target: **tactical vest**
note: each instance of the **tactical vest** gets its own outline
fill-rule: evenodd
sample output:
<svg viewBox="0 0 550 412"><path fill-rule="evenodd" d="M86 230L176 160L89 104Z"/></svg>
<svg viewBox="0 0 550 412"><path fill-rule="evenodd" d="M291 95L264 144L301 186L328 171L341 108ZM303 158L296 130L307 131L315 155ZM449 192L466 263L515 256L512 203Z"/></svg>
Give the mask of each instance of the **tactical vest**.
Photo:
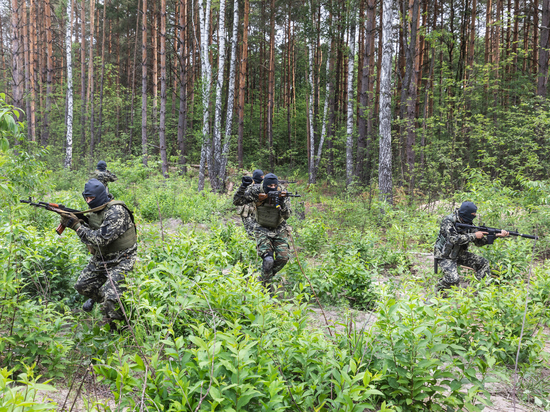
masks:
<svg viewBox="0 0 550 412"><path fill-rule="evenodd" d="M133 214L123 201L112 201L107 203L103 209L95 213L89 213L88 218L89 226L94 230L98 230L101 226L105 218L105 212L115 205L122 205L128 212L132 222L131 226L118 238L116 240L105 246L101 247L94 246L93 248L95 253L99 250L104 255L118 252L129 248L133 246L137 243L137 233Z"/></svg>
<svg viewBox="0 0 550 412"><path fill-rule="evenodd" d="M457 258L462 248L466 249L467 245L454 244L450 243L444 234L440 231L437 239L435 244L435 248L439 250L442 254L442 258L449 259L453 259L453 260ZM454 224L457 221L456 214L448 215Z"/></svg>
<svg viewBox="0 0 550 412"><path fill-rule="evenodd" d="M268 204L267 199L263 201L257 201L255 204L256 220L259 225L268 228L273 229L277 228L280 224L284 222L284 219L281 215L280 211L280 207L278 208L274 205ZM280 186L276 190L281 191Z"/></svg>

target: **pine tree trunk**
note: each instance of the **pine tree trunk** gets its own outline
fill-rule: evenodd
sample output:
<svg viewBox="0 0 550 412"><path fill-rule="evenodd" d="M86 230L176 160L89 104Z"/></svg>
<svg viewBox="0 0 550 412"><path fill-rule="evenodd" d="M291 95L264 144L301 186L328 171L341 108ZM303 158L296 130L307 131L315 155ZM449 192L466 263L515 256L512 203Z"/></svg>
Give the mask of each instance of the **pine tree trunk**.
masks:
<svg viewBox="0 0 550 412"><path fill-rule="evenodd" d="M134 108L135 102L136 82L135 81L136 73L138 40L139 38L139 12L136 15L136 21L134 51L133 63L131 67L132 68L131 91L130 116L129 135L128 146L128 154L132 154L133 137L134 125L134 116L135 112ZM130 47L128 47L128 79L130 78L129 74L130 70ZM137 9L138 11L140 7L139 0L138 0Z"/></svg>
<svg viewBox="0 0 550 412"><path fill-rule="evenodd" d="M391 140L391 82L392 60L392 33L393 11L391 0L383 0L382 37L382 60L380 76L380 99L379 120L380 138L379 161L379 186L381 201L393 204L392 191L392 163Z"/></svg>
<svg viewBox="0 0 550 412"><path fill-rule="evenodd" d="M157 109L158 87L158 25L157 4L154 0L153 21L152 37L153 49L152 77L153 85L153 100L152 117L153 133L156 134L157 130Z"/></svg>
<svg viewBox="0 0 550 412"><path fill-rule="evenodd" d="M244 123L245 95L247 71L248 45L248 36L249 14L250 9L249 6L249 0L244 0L243 32L242 49L241 57L239 97L238 132L238 160L239 168L243 169L243 145Z"/></svg>
<svg viewBox="0 0 550 412"><path fill-rule="evenodd" d="M355 40L357 36L357 19L355 10L349 10L352 14L349 41L348 71L347 86L347 107L346 148L346 185L352 184L353 176L353 119L353 112L354 114L353 105L353 80L354 68L355 46Z"/></svg>
<svg viewBox="0 0 550 412"><path fill-rule="evenodd" d="M3 29L3 25L1 19L0 20L0 45L2 45L2 47L0 47L0 56L2 68L2 76L3 84L6 88L7 86L7 73L5 61L5 56L4 49L3 44L4 46Z"/></svg>
<svg viewBox="0 0 550 412"><path fill-rule="evenodd" d="M187 0L180 0L180 5L179 24L180 28L179 35L179 62L180 72L179 106L178 129L178 134L177 141L179 153L179 162L181 169L181 173L183 174L187 173L186 158L187 120L187 63L187 54L188 46L185 40L185 36L187 29L187 16L186 12L187 8Z"/></svg>
<svg viewBox="0 0 550 412"><path fill-rule="evenodd" d="M102 133L103 115L103 99L104 85L105 63L105 26L107 22L106 17L106 7L108 0L104 0L103 8L102 29L102 39L101 62L101 67L100 90L100 94L99 117L99 130L97 138L97 145L101 142Z"/></svg>
<svg viewBox="0 0 550 412"><path fill-rule="evenodd" d="M36 31L35 22L36 19L33 0L29 0L29 25L28 29L29 57L29 88L30 112L28 113L29 123L29 130L31 134L31 140L36 142L36 122L35 103L36 99L35 86L35 42L36 44L35 35Z"/></svg>
<svg viewBox="0 0 550 412"><path fill-rule="evenodd" d="M44 146L48 143L50 136L50 130L49 119L51 108L52 80L53 72L52 62L53 58L53 42L51 22L51 16L52 10L50 0L45 0L45 6L46 44L47 57L46 55L46 104L44 114L42 136L42 145ZM70 67L72 60L69 52L67 56L67 73L69 77L69 70L72 77L72 67ZM72 25L71 14L68 14L67 18L68 20L67 26ZM72 39L70 36L70 29L68 27L69 33L69 45L72 45ZM68 13L72 13L70 4L67 5ZM71 79L71 99L72 101L72 78ZM71 144L72 142L72 123L71 125ZM66 163L65 168L70 167L70 161L69 164ZM71 101L71 113L73 110ZM68 90L69 90L69 80L68 78ZM67 100L69 92L67 90ZM71 153L71 160L72 158L72 151Z"/></svg>
<svg viewBox="0 0 550 412"><path fill-rule="evenodd" d="M275 86L274 82L275 74L275 6L275 0L271 0L270 35L270 53L269 62L268 99L268 114L267 118L268 124L267 128L269 147L269 158L270 170L274 170L274 160L275 158L273 150L273 125L275 96Z"/></svg>
<svg viewBox="0 0 550 412"><path fill-rule="evenodd" d="M548 71L549 47L550 47L549 38L550 12L550 0L543 0L542 7L542 17L540 41L540 45L538 69L537 95L545 98L547 93Z"/></svg>
<svg viewBox="0 0 550 412"><path fill-rule="evenodd" d="M67 5L67 17L66 36L65 40L66 44L67 74L67 92L66 97L67 105L66 128L66 150L64 166L68 170L72 164L73 140L72 134L73 122L73 90L72 67L72 2L68 0ZM46 13L50 13L49 0L46 9ZM48 51L48 58L52 57L51 56Z"/></svg>
<svg viewBox="0 0 550 412"><path fill-rule="evenodd" d="M25 75L24 79L25 97L25 119L28 123L27 133L29 141L33 140L32 137L33 136L32 127L29 120L31 111L30 88L30 72L29 68L30 64L29 47L28 20L27 11L27 6L25 1L22 10L23 47L24 61L24 71Z"/></svg>
<svg viewBox="0 0 550 412"><path fill-rule="evenodd" d="M314 137L315 136L314 129L313 107L314 105L314 89L315 91L314 82L314 39L312 35L308 42L308 52L309 74L309 100L307 104L308 120L307 128L308 134L308 143L307 147L308 151L308 163L309 183L314 183L314 150L315 146ZM313 18L313 0L310 0L310 17Z"/></svg>
<svg viewBox="0 0 550 412"><path fill-rule="evenodd" d="M95 126L94 111L94 99L95 87L94 83L95 79L93 50L95 21L95 0L90 0L90 38L89 57L88 78L89 98L88 102L90 106L90 158L93 158L95 142L94 141L94 130Z"/></svg>
<svg viewBox="0 0 550 412"><path fill-rule="evenodd" d="M161 0L161 14L160 18L161 22L160 41L161 89L160 120L159 118L159 142L161 159L162 163L161 167L163 176L166 178L168 177L168 172L167 153L165 131L166 107L167 89L166 66L166 0Z"/></svg>
<svg viewBox="0 0 550 412"><path fill-rule="evenodd" d="M141 44L142 52L142 60L141 64L142 68L142 106L141 113L142 119L141 123L142 145L142 162L145 167L148 167L147 146L147 0L142 0L142 46Z"/></svg>
<svg viewBox="0 0 550 412"><path fill-rule="evenodd" d="M86 44L85 21L85 0L81 0L81 15L80 19L81 31L80 55L81 63L81 131L81 137L82 157L84 157L86 152L85 146L86 140L86 116L87 118L86 109L86 66L85 68L86 60Z"/></svg>

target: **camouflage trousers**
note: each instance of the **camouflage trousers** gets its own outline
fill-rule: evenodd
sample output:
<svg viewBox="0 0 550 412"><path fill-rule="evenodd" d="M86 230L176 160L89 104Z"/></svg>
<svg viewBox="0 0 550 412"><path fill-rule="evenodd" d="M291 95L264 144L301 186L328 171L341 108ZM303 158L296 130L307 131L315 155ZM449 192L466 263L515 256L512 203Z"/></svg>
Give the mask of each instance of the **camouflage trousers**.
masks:
<svg viewBox="0 0 550 412"><path fill-rule="evenodd" d="M243 226L246 231L248 235L251 239L255 239L255 235L254 230L255 232L256 221L254 217L253 216L249 216L245 217L241 216L243 224Z"/></svg>
<svg viewBox="0 0 550 412"><path fill-rule="evenodd" d="M448 259L439 259L439 267L441 268L444 275L439 281L436 288L439 291L449 288L454 285L455 286L459 284L459 275L457 269L458 265L469 267L474 269L476 278L480 280L486 276L491 274L489 262L487 259L470 252L462 252L456 260Z"/></svg>
<svg viewBox="0 0 550 412"><path fill-rule="evenodd" d="M124 284L126 274L132 270L136 260L137 254L135 250L130 253L124 253L125 251L110 255L104 256L105 261L99 256L94 256L83 270L76 283L75 288L79 294L91 299L95 302L102 304L102 311L105 317L109 320L125 320L119 308L119 299L125 289Z"/></svg>
<svg viewBox="0 0 550 412"><path fill-rule="evenodd" d="M273 289L271 283L273 276L281 270L286 264L290 257L290 249L288 241L288 228L286 225L272 230L265 228L256 224L255 234L257 245L257 255L263 258L266 254L271 253L274 258L274 262L272 270L268 273L265 273L262 269L261 277L260 279L266 288L268 288L271 292Z"/></svg>

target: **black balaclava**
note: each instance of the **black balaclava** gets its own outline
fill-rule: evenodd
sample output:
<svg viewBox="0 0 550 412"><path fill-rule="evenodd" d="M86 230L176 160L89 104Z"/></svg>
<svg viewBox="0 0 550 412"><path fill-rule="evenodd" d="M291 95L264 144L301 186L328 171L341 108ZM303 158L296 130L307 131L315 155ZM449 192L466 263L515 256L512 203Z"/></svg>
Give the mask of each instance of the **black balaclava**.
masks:
<svg viewBox="0 0 550 412"><path fill-rule="evenodd" d="M467 224L472 224L475 217L476 216L472 214L477 212L477 207L473 202L469 201L464 201L461 205L458 212L461 219Z"/></svg>
<svg viewBox="0 0 550 412"><path fill-rule="evenodd" d="M278 185L278 179L276 175L272 173L268 173L268 174L264 176L263 185L263 189L265 193L269 193L271 191L275 191L278 189L273 189L268 187L268 185L274 184Z"/></svg>
<svg viewBox="0 0 550 412"><path fill-rule="evenodd" d="M96 168L100 171L106 171L107 167L106 162L102 160L98 162Z"/></svg>
<svg viewBox="0 0 550 412"><path fill-rule="evenodd" d="M263 178L263 171L259 169L255 169L253 173L253 178L254 182L258 184L262 182Z"/></svg>
<svg viewBox="0 0 550 412"><path fill-rule="evenodd" d="M85 200L87 196L88 197L96 197L88 204L91 209L101 206L109 202L110 200L105 187L101 182L94 178L91 178L85 185L84 192L83 190L82 194Z"/></svg>

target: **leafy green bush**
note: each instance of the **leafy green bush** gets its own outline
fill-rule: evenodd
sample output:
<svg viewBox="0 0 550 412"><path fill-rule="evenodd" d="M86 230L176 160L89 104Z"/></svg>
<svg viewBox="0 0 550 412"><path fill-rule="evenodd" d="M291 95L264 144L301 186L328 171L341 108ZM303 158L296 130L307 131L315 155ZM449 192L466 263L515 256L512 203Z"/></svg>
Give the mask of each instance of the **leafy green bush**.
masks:
<svg viewBox="0 0 550 412"><path fill-rule="evenodd" d="M6 368L0 369L0 410L5 411L24 411L31 412L49 410L56 410L56 404L46 399L37 399L38 395L38 391L46 392L47 391L55 391L55 388L47 383L38 383L40 376L35 378L33 372L33 367L26 367L26 372L18 375L17 386L13 385L14 381L10 377L14 371Z"/></svg>

